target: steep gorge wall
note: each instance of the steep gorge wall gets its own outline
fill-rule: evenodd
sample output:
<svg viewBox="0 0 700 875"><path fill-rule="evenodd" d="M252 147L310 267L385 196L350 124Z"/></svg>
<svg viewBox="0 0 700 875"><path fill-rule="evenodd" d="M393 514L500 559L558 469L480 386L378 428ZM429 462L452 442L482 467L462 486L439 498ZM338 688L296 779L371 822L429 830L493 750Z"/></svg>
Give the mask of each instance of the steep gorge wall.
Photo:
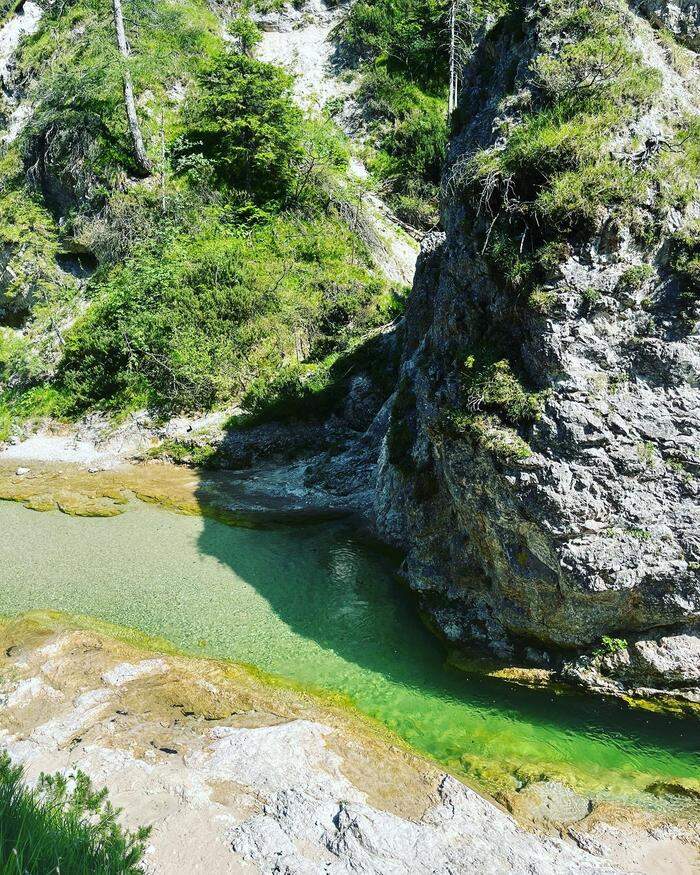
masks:
<svg viewBox="0 0 700 875"><path fill-rule="evenodd" d="M700 500L700 337L698 333L698 147L697 56L637 13L607 0L573 5L555 0L519 8L484 35L464 79L445 178L442 234L426 239L406 319L407 342L389 428L379 467L376 510L381 535L407 550L406 575L438 629L452 642L481 642L503 657L519 653L548 664L566 657L570 675L609 689L668 689L700 701ZM604 636L624 638L571 665L571 660L599 645ZM688 5L682 32L693 32L698 12Z"/></svg>

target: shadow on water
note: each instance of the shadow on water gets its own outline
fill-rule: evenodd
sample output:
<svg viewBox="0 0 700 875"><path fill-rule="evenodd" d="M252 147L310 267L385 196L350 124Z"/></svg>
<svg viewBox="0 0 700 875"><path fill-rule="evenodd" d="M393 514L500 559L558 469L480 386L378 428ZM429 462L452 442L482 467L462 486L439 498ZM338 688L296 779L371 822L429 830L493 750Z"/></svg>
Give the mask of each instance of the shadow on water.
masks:
<svg viewBox="0 0 700 875"><path fill-rule="evenodd" d="M697 721L631 709L624 704L580 694L528 689L491 678L466 674L445 665L445 648L423 625L410 595L398 581L394 559L364 542L350 520L280 527L271 531L247 530L243 540L237 530L205 517L198 544L200 550L224 564L259 592L277 616L299 638L317 645L309 664L304 664L303 644L272 670L283 676L350 695L364 712L381 720L420 749L454 765L464 752L479 746L478 754L498 756L499 734L507 724L509 734L529 737L520 754L523 766L531 765L532 744L541 745L538 763L546 759L546 746L558 747L555 758L561 763L578 756L583 762L567 764L586 770L586 758L609 758L609 767L652 774L651 761L678 757L680 765L669 772L686 777L700 776ZM507 759L512 767L516 743L511 738Z"/></svg>

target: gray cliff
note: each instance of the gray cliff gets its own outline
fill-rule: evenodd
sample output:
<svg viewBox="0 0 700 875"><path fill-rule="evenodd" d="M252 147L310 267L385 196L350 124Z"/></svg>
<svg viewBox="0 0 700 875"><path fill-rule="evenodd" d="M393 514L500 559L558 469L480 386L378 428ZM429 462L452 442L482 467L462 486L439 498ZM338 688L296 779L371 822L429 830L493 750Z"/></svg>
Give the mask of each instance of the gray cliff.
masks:
<svg viewBox="0 0 700 875"><path fill-rule="evenodd" d="M649 186L631 215L604 202L583 226L574 224L559 236L560 257L540 270L534 293L506 283L501 257L487 254L501 208L526 210L517 200L517 169L508 183L515 192L489 211L486 194L464 183L476 153L502 155L524 114L540 99L534 70L543 54L558 63L568 35L552 33L550 4L530 4L515 18L486 32L465 75L445 177L442 233L425 239L405 322L405 348L388 433L380 454L375 506L379 533L406 551L405 575L433 623L450 642L479 644L501 656L526 655L532 660L562 666L569 677L612 692L671 693L700 703L700 342L697 306L677 269L677 240L698 218L697 190L683 202L661 203L663 183ZM650 21L665 14L657 4L650 19L626 8L619 17L630 47L662 84L653 98L631 107L626 123L612 131L601 160L624 162L652 178L653 163L685 147L698 132L678 139L676 127L698 117L696 57L685 47L691 70L672 66ZM488 382L464 375L483 349L497 350ZM515 417L498 399L504 385L524 412ZM685 5L684 33L697 26L698 8ZM639 225L653 227L653 234L640 235ZM519 252L530 244L524 231Z"/></svg>

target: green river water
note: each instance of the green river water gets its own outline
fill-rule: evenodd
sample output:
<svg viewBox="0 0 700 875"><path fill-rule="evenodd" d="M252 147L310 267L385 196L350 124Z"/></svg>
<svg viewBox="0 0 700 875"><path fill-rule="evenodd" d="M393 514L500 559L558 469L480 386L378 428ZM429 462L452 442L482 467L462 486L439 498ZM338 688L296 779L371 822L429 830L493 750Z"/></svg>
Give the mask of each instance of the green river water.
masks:
<svg viewBox="0 0 700 875"><path fill-rule="evenodd" d="M349 523L323 523L267 530L235 528L204 518L181 515L136 502L113 519L74 518L56 513L37 513L12 503L0 502L1 613L12 614L40 608L85 614L165 638L185 651L246 662L301 684L349 695L361 711L382 722L419 750L491 790L513 776L556 776L596 796L655 804L653 796L642 792L651 782L700 779L699 724L588 697L525 689L487 678L469 676L446 666L443 646L424 628L405 590L396 582L391 560L356 539Z"/></svg>

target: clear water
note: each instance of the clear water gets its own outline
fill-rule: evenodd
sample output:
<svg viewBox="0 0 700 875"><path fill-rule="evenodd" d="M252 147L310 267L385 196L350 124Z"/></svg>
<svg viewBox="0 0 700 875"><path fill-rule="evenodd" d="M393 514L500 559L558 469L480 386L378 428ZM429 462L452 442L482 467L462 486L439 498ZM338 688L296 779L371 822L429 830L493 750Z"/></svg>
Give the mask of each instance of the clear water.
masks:
<svg viewBox="0 0 700 875"><path fill-rule="evenodd" d="M643 788L652 782L700 778L699 724L695 721L670 718L587 697L518 688L489 678L474 678L445 666L442 645L424 628L403 588L395 581L391 561L358 541L346 523L327 523L267 530L233 528L211 520L180 515L137 503L114 519L73 518L55 513L40 514L0 501L0 613L47 609L86 614L166 638L184 650L246 662L300 683L350 695L361 711L381 721L417 748L489 788L502 784L504 774L561 776L580 789L610 798L646 800Z"/></svg>

